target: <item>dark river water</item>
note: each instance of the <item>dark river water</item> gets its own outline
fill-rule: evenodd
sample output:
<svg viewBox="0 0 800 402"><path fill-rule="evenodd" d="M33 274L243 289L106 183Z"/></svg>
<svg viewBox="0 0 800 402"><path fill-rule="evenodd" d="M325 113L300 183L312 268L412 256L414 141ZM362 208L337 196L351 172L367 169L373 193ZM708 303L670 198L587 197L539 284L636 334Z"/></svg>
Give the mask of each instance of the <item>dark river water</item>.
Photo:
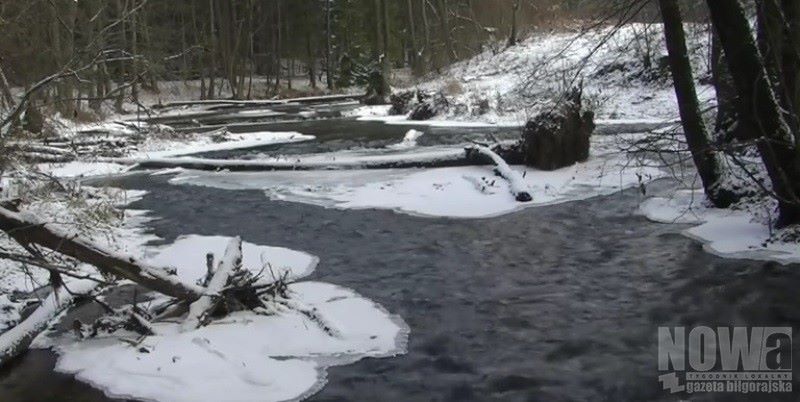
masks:
<svg viewBox="0 0 800 402"><path fill-rule="evenodd" d="M321 257L317 271L309 278L349 287L404 318L411 330L407 354L392 358L372 359L329 369L327 385L311 401L575 401L798 400L797 395L669 395L657 382L657 329L661 326L788 326L800 328L800 267L761 262L723 259L705 253L699 244L679 234L683 226L652 223L633 213L643 196L632 190L593 199L530 209L492 219L466 220L419 218L383 210L340 210L268 200L261 191L233 191L167 184L168 177L139 175L113 180L112 185L150 191L131 208L150 210L158 218L149 224L153 233L169 242L183 234L242 236L248 242L298 249ZM48 352L34 351L0 374L0 401L110 401L100 393L68 376L52 373L54 357ZM650 185L652 191L671 186L667 181Z"/></svg>

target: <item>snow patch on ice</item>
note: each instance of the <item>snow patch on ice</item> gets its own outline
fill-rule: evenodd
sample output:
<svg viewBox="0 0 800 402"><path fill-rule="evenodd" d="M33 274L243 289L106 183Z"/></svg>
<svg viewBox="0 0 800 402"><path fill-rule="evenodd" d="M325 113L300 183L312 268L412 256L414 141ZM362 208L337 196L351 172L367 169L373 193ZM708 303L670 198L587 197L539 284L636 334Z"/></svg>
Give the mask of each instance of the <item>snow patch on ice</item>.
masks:
<svg viewBox="0 0 800 402"><path fill-rule="evenodd" d="M296 282L289 285L289 304L301 306L337 329L334 336L300 310L276 304L274 314L266 315L240 311L194 331L180 332L180 323L162 322L153 325L157 335L146 337L136 347L121 339L127 334L117 334L77 342L70 335L58 342L59 359L55 369L60 372L74 374L76 378L104 391L110 397L149 400L163 402L280 401L301 399L319 390L325 383L326 369L331 366L348 364L367 357L387 357L405 353L409 331L408 327L399 316L392 315L380 306L348 289L320 282ZM228 237L184 236L165 248L152 261L175 265L181 278L196 280L205 274L205 250L222 251L228 242ZM243 267L256 271L264 259L290 270L293 279L308 275L317 261L316 257L292 250L243 243Z"/></svg>
<svg viewBox="0 0 800 402"><path fill-rule="evenodd" d="M766 242L770 237L769 228L745 211L705 207L703 191L682 190L669 197L656 197L646 200L640 207L640 212L651 220L663 223L681 223L698 225L682 231L685 235L703 243L706 251L722 257L775 261L782 264L800 263L800 243Z"/></svg>
<svg viewBox="0 0 800 402"><path fill-rule="evenodd" d="M324 385L326 367L347 364L365 357L386 357L404 353L408 330L402 321L352 291L334 285L316 282L304 282L290 285L291 296L338 325L341 331L338 337L332 337L304 315L292 310L268 316L249 313L237 313L194 331L181 333L177 331L177 324L167 323L156 324L158 332L167 335L151 336L135 347L114 337L77 342L59 347L60 357L56 366L56 371L74 374L77 378L102 390L111 397L144 399L162 402L247 401L261 402L293 400L317 391Z"/></svg>
<svg viewBox="0 0 800 402"><path fill-rule="evenodd" d="M172 179L170 183L197 185L226 189L247 189L264 190L268 198L345 209L389 209L408 214L434 217L479 218L496 216L513 212L525 207L565 202L609 194L662 176L663 172L656 168L632 166L624 153L614 149L612 137L593 138L592 155L588 161L555 171L549 172L522 167L515 167L523 176L533 201L526 203L517 202L511 192L507 181L493 175L492 166L473 166L430 169L402 169L304 172L298 171L268 172L208 172L186 171Z"/></svg>
<svg viewBox="0 0 800 402"><path fill-rule="evenodd" d="M169 144L169 149L154 151L147 151L132 155L133 158L161 158L187 155L217 151L241 149L253 148L271 145L307 141L315 139L314 135L305 135L298 132L274 132L265 131L261 132L237 133L230 133L226 134L227 141L215 143L208 139L192 141L181 146L173 144Z"/></svg>
<svg viewBox="0 0 800 402"><path fill-rule="evenodd" d="M155 257L151 258L149 262L155 266L165 266L174 267L179 278L185 282L191 283L204 277L206 273L206 253L213 253L217 262L223 256L229 238L218 236L205 236L191 235L180 237L172 244L160 249ZM243 259L242 266L250 270L255 274L261 274L264 279L272 283L273 276L278 277L288 274L287 279L294 280L307 276L314 270L319 261L317 257L302 252L280 247L261 246L246 242L242 242Z"/></svg>

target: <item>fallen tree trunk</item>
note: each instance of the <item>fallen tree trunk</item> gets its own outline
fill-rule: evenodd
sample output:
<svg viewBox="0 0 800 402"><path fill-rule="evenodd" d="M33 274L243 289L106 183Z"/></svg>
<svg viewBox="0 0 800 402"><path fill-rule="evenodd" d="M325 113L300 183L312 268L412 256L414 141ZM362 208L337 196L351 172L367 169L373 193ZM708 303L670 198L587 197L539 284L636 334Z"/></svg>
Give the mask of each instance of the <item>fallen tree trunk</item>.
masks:
<svg viewBox="0 0 800 402"><path fill-rule="evenodd" d="M35 338L49 326L50 322L62 312L73 304L79 297L89 295L99 286L99 282L85 279L74 281L67 285L62 285L55 289L30 316L14 327L0 335L0 368L11 360L26 352Z"/></svg>
<svg viewBox="0 0 800 402"><path fill-rule="evenodd" d="M171 102L160 105L154 105L153 108L161 108L178 107L200 105L226 105L249 106L259 106L280 105L292 103L301 104L308 104L330 102L345 100L361 99L366 95L358 94L356 95L332 95L282 99L276 100L209 100L187 101L179 101Z"/></svg>
<svg viewBox="0 0 800 402"><path fill-rule="evenodd" d="M469 157L462 149L454 148L433 151L411 155L396 154L370 155L328 160L312 159L229 160L200 158L102 158L98 161L128 165L137 165L144 169L182 168L186 169L214 171L220 170L237 171L275 171L310 170L365 169L420 168L467 166L486 163Z"/></svg>
<svg viewBox="0 0 800 402"><path fill-rule="evenodd" d="M527 202L532 201L532 197L530 194L530 189L522 176L519 172L512 170L503 158L486 146L476 145L471 148L473 149L481 154L490 158L496 166L495 168L495 172L509 183L511 191L517 201L522 202Z"/></svg>
<svg viewBox="0 0 800 402"><path fill-rule="evenodd" d="M219 263L217 269L213 272L206 288L205 294L195 301L190 305L188 314L182 325L182 331L189 331L197 328L206 323L213 312L223 297L223 291L226 285L228 284L235 272L241 268L242 260L242 242L241 238L237 236L230 241L223 257Z"/></svg>
<svg viewBox="0 0 800 402"><path fill-rule="evenodd" d="M183 283L171 270L160 267L151 266L132 257L79 237L60 228L55 225L41 222L33 216L16 212L0 207L0 228L22 245L35 244L39 245L97 267L102 272L133 281L147 288L169 296L192 301L197 299L205 292L199 286Z"/></svg>

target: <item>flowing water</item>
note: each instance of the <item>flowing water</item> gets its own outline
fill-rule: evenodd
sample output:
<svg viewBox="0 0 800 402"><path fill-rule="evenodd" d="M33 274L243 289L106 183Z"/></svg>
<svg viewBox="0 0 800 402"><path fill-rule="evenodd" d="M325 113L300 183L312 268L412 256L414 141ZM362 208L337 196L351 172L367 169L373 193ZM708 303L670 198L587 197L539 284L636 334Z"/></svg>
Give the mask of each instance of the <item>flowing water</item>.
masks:
<svg viewBox="0 0 800 402"><path fill-rule="evenodd" d="M662 326L793 326L796 332L800 323L800 267L761 262L722 259L705 253L699 244L679 234L682 226L651 223L634 213L642 195L633 190L587 200L529 209L493 219L461 220L413 217L382 210L341 210L268 200L261 191L227 191L203 187L170 185L164 176L137 175L112 180L109 184L150 192L131 208L150 210L158 218L149 224L153 232L168 242L183 234L242 236L248 242L292 248L320 256L321 262L311 278L351 288L404 318L411 330L407 354L386 359L366 359L350 365L329 368L327 384L311 401L618 401L679 400L661 390L657 377L657 327ZM109 401L101 393L66 376L52 372L53 354L36 350L0 374L0 401ZM703 400L798 400L794 394L775 397L750 395L692 398ZM671 186L669 181L651 184L651 192ZM358 132L359 124L337 122L353 132ZM402 130L384 135L397 141L402 138Z"/></svg>

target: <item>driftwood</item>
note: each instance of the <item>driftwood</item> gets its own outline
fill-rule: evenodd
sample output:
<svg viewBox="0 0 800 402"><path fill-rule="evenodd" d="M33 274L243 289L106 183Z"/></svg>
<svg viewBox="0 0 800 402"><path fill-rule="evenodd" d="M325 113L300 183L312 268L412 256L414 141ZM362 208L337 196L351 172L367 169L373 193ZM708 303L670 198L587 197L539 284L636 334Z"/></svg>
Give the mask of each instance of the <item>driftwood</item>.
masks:
<svg viewBox="0 0 800 402"><path fill-rule="evenodd" d="M408 155L394 154L365 156L347 159L315 160L306 160L289 158L285 159L255 160L231 160L184 157L162 158L102 158L98 161L130 165L136 165L141 168L152 169L174 168L178 167L186 169L214 171L220 170L237 171L278 171L301 170L370 169L409 168L468 166L478 164L486 164L486 161L479 161L469 157L462 149L452 149L432 152L426 155L416 155L410 159Z"/></svg>
<svg viewBox="0 0 800 402"><path fill-rule="evenodd" d="M69 307L80 297L91 293L99 286L98 282L86 279L72 282L68 286L62 285L54 290L30 316L14 327L0 335L0 367L24 353L36 337L47 328L50 322L63 311Z"/></svg>
<svg viewBox="0 0 800 402"><path fill-rule="evenodd" d="M222 299L225 286L227 286L234 274L241 268L242 260L242 241L240 237L235 237L230 242L227 247L226 251L217 268L213 272L209 272L211 275L207 285L205 294L195 301L190 305L188 314L182 326L183 331L189 331L197 328L206 323Z"/></svg>
<svg viewBox="0 0 800 402"><path fill-rule="evenodd" d="M488 147L481 145L476 145L471 148L479 153L491 159L496 166L495 168L495 172L509 183L511 191L517 201L522 202L527 202L532 201L532 198L529 187L520 173L511 169L504 159Z"/></svg>

